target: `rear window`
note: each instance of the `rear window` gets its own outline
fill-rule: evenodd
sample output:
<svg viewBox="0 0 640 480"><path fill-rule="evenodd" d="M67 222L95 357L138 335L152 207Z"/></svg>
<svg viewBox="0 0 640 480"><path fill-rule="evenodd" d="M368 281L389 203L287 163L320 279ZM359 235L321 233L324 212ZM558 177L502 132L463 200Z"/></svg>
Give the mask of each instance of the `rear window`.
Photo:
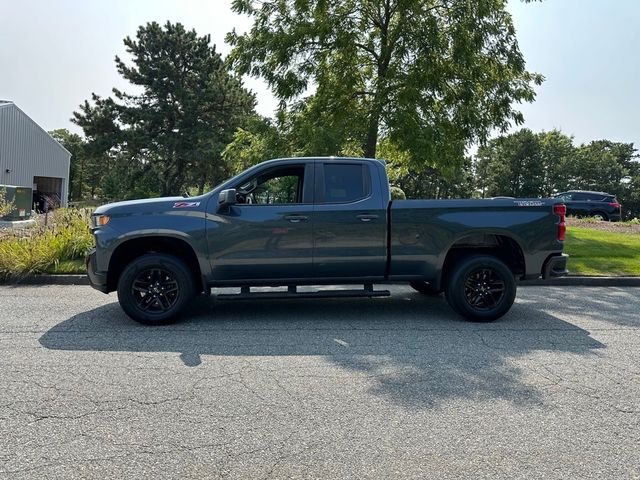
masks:
<svg viewBox="0 0 640 480"><path fill-rule="evenodd" d="M344 203L353 202L368 197L371 192L371 182L369 170L367 166L362 164L324 164L324 203Z"/></svg>

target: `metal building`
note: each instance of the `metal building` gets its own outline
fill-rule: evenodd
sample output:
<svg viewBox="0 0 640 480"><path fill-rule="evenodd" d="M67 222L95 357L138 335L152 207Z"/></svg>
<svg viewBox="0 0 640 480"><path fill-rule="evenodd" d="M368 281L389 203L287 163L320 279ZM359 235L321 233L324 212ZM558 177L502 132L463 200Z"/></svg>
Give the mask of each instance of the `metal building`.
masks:
<svg viewBox="0 0 640 480"><path fill-rule="evenodd" d="M0 100L0 185L8 185L32 187L46 195L59 198L61 205L66 207L68 200L70 161L71 154L11 101Z"/></svg>

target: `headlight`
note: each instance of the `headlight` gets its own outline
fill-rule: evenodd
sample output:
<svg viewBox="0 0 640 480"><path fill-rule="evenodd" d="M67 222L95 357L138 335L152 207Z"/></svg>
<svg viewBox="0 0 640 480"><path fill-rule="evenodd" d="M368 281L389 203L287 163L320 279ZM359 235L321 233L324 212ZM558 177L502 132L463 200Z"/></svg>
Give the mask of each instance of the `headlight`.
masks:
<svg viewBox="0 0 640 480"><path fill-rule="evenodd" d="M110 221L110 216L108 215L93 215L92 218L92 227L94 228L105 225Z"/></svg>

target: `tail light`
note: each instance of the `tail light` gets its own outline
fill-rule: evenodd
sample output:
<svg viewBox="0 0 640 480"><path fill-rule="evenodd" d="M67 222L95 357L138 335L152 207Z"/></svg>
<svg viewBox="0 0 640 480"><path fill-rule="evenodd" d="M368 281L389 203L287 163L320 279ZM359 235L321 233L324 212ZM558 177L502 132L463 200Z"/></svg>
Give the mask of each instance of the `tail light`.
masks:
<svg viewBox="0 0 640 480"><path fill-rule="evenodd" d="M558 225L557 239L560 241L564 241L566 236L566 225L565 221L566 211L566 205L562 204L556 204L553 208L554 214L558 215L560 218Z"/></svg>
<svg viewBox="0 0 640 480"><path fill-rule="evenodd" d="M615 208L621 208L621 204L617 202L610 202L607 204Z"/></svg>

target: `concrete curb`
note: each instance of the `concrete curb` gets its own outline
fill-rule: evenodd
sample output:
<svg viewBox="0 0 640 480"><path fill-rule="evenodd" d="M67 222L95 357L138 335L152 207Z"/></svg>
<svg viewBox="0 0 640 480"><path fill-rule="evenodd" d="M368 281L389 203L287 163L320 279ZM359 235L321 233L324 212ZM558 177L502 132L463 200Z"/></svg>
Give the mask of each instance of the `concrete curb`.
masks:
<svg viewBox="0 0 640 480"><path fill-rule="evenodd" d="M640 276L636 277L599 277L577 276L569 276L545 280L539 279L519 282L519 286L581 286L600 287L604 286L619 287L640 287ZM14 285L89 285L88 276L79 274L41 274L27 277L7 284Z"/></svg>
<svg viewBox="0 0 640 480"><path fill-rule="evenodd" d="M640 287L640 277L602 277L580 276L567 276L558 278L544 280L540 279L535 280L523 281L518 284L521 286L577 286L600 287L604 286L617 287Z"/></svg>
<svg viewBox="0 0 640 480"><path fill-rule="evenodd" d="M21 285L89 285L89 283L87 275L79 274L39 274L30 276L7 283L7 284L16 286Z"/></svg>

